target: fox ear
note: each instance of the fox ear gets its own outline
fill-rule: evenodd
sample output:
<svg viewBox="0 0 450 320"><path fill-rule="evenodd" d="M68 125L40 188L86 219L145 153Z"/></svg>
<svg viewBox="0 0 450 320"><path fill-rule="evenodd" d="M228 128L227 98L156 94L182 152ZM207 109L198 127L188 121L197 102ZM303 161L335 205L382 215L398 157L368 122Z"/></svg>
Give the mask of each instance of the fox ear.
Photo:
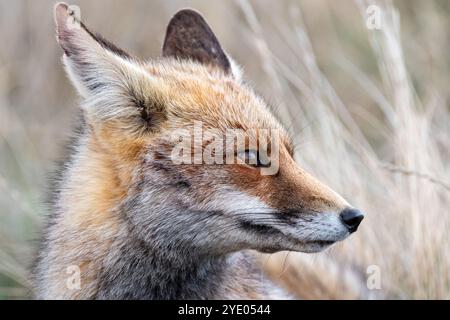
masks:
<svg viewBox="0 0 450 320"><path fill-rule="evenodd" d="M172 57L180 59L188 59L219 68L227 74L234 74L235 68L234 62L227 56L213 32L203 17L195 11L189 9L185 9L177 13L171 20L168 26L163 47L163 57Z"/></svg>
<svg viewBox="0 0 450 320"><path fill-rule="evenodd" d="M162 90L164 86L157 84L155 79L151 76L137 60L108 41L88 30L84 24L80 22L74 11L67 4L60 3L55 6L55 18L57 29L57 39L64 52L64 62L68 75L81 95L85 100L84 109L94 120L131 119L138 119L145 122L147 126L152 123L163 118L164 104Z"/></svg>

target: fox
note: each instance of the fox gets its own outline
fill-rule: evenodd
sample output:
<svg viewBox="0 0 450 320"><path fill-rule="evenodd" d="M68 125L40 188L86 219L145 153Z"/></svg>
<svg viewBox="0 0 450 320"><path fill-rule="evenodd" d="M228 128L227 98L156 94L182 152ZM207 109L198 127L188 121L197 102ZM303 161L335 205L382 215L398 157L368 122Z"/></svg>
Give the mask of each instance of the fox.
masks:
<svg viewBox="0 0 450 320"><path fill-rule="evenodd" d="M128 299L133 300L158 299L291 299L291 295L265 275L258 259L258 254L285 251L317 253L345 239L357 230L365 215L333 190L304 170L295 162L293 142L286 130L273 113L270 106L243 78L242 69L222 47L205 18L195 10L184 9L175 14L169 23L160 57L148 60L138 58L92 31L83 23L72 6L59 2L54 8L57 39L63 53L62 59L68 76L80 96L80 128L56 183L50 213L34 270L34 286L36 299ZM244 137L242 146L224 147L221 141L213 156L218 160L226 156L240 162L207 164L196 162L177 163L173 150L182 138L196 142L202 152L213 137L224 137L229 129L240 130ZM269 136L267 143L250 144L250 137L265 130L275 130L278 138ZM200 122L205 131L213 132L208 139L192 138L195 122ZM190 160L195 154L195 146L183 148L183 157ZM277 169L268 175L262 172L276 159ZM262 156L264 145L271 150L270 158Z"/></svg>

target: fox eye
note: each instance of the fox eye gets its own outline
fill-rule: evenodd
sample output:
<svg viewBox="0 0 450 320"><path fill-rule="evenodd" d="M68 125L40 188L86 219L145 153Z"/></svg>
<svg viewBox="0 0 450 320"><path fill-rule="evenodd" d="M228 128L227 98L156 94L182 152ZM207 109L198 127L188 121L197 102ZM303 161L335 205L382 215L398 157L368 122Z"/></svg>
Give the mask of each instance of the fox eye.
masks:
<svg viewBox="0 0 450 320"><path fill-rule="evenodd" d="M262 167L263 168L270 167L270 160L269 160L261 155L258 151L254 150L245 150L247 151L242 151L238 152L237 157L239 160L248 165L251 166L258 168Z"/></svg>

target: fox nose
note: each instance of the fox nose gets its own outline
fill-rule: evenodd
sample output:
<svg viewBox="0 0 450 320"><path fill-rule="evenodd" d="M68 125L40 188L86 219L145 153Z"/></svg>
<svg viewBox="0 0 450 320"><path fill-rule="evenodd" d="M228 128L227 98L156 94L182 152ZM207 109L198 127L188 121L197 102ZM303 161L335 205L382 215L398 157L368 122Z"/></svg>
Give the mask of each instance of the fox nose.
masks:
<svg viewBox="0 0 450 320"><path fill-rule="evenodd" d="M343 210L340 214L341 219L343 222L348 228L350 232L351 233L355 232L360 224L364 217L364 214L358 210L356 209L348 208Z"/></svg>

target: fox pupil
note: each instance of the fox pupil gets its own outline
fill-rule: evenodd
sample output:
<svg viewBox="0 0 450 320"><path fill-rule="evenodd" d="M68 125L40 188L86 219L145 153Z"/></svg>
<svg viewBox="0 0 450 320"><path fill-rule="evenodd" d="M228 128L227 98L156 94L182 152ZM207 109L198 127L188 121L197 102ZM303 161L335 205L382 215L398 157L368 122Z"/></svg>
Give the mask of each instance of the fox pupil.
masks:
<svg viewBox="0 0 450 320"><path fill-rule="evenodd" d="M270 161L262 156L261 153L255 150L247 150L244 152L242 152L237 156L248 165L255 167L259 167L263 168L266 167L270 167Z"/></svg>

